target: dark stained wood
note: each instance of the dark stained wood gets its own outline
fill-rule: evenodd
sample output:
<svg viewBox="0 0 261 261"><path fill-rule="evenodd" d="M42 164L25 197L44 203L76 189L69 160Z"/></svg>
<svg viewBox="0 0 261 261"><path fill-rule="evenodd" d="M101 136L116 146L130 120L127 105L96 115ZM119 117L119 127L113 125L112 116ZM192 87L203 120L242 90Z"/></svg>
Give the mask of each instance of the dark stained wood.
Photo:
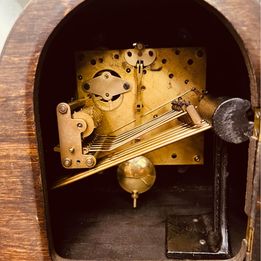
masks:
<svg viewBox="0 0 261 261"><path fill-rule="evenodd" d="M212 6L217 12L217 14L224 23L229 29L234 36L238 43L241 48L243 54L249 71L249 75L251 82L251 102L253 107L260 107L260 32L260 2L253 0L249 1L237 0L208 0L204 2L206 2ZM250 73L252 69L254 74Z"/></svg>
<svg viewBox="0 0 261 261"><path fill-rule="evenodd" d="M48 37L60 20L84 0L32 0L27 8L17 22L9 37L0 61L0 214L0 260L50 260L46 230L46 225L44 212L43 195L41 180L34 119L33 104L33 92L35 72L40 53ZM230 28L234 28L240 36L246 49L245 53L246 61L250 61L249 67L250 71L252 98L252 105L257 107L260 102L260 78L259 80L260 70L259 64L260 60L259 17L259 3L255 0L207 0L206 2L214 6L231 24L227 23ZM255 74L251 74L251 68L254 69Z"/></svg>

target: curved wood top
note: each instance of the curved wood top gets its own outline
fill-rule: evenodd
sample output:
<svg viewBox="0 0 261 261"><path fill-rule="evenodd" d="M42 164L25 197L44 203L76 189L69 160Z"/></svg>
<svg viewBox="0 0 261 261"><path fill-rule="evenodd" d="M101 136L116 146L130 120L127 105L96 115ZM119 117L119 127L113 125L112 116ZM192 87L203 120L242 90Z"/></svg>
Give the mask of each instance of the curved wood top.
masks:
<svg viewBox="0 0 261 261"><path fill-rule="evenodd" d="M50 260L46 231L43 203L43 194L41 180L34 119L33 102L34 80L39 56L47 39L58 23L74 8L84 0L32 0L15 25L4 48L0 62L0 166L0 259L5 260ZM260 69L259 65L260 57L259 20L259 3L255 0L229 0L206 0L223 14L226 19L230 21L237 31L243 41L255 73L252 77L252 105L257 107L260 102L260 95L256 95L259 91L259 81ZM257 77L257 84L253 78Z"/></svg>

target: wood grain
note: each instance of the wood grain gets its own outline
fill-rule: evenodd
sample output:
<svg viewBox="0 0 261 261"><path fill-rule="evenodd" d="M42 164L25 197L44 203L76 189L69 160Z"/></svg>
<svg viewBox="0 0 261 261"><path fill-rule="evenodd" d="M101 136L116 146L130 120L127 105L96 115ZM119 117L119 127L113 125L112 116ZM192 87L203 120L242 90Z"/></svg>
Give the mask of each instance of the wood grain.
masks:
<svg viewBox="0 0 261 261"><path fill-rule="evenodd" d="M33 109L33 90L35 73L38 59L44 44L57 23L71 10L82 1L78 0L69 1L57 0L49 1L32 1L17 22L10 36L2 54L0 74L0 108L1 112L0 119L1 124L0 133L0 140L1 144L0 153L0 213L0 260L51 260L49 255L43 204L43 197L37 149Z"/></svg>
<svg viewBox="0 0 261 261"><path fill-rule="evenodd" d="M44 203L36 138L33 107L33 101L34 81L37 64L41 51L48 37L62 18L84 0L32 0L12 30L2 54L0 64L0 167L0 260L50 260L47 237L44 210ZM249 65L250 71L252 98L252 105L257 107L260 103L260 95L259 91L260 81L260 68L259 64L260 58L259 19L259 3L255 0L229 0L207 0L207 2L224 15L225 19L229 21L228 26L236 30L246 49L245 53L246 61ZM254 69L255 74L251 74L251 68Z"/></svg>

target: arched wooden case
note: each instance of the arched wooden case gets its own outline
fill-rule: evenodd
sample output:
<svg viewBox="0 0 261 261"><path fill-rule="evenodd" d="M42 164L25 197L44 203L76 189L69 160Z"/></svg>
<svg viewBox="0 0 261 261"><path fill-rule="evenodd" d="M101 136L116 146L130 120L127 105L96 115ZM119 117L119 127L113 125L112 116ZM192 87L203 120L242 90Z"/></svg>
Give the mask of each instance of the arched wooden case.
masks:
<svg viewBox="0 0 261 261"><path fill-rule="evenodd" d="M260 164L260 4L254 0L247 1L242 0L220 1L216 0L174 1L129 1L35 0L31 0L11 31L1 56L0 65L0 208L0 255L3 260L129 260L169 260L164 249L166 239L162 232L157 232L158 224L151 225L151 235L159 235L154 241L152 236L146 242L146 235L150 232L136 226L139 221L143 228L142 218L132 222L141 241L137 238L137 245L125 239L133 236L130 224L126 231L121 233L116 224L112 234L103 233L102 226L89 232L87 228L92 221L94 229L99 215L120 215L121 210L117 211L110 200L104 200L95 194L116 189L110 173L105 177L101 176L88 182L55 192L51 190L51 184L63 167L57 165L59 158L52 153L58 139L57 127L54 110L57 104L70 98L76 88L74 59L74 55L78 50L93 49L106 44L106 48L122 49L139 38L157 47L190 46L205 46L208 54L206 82L213 94L243 97L251 101L252 113L250 117L254 122L254 131L249 141L239 146L228 145L228 170L230 174L227 193L228 211L236 210L239 219L227 218L231 246L230 253L222 257L231 260L260 260L259 245L260 201L259 186ZM166 188L171 192L170 183L178 189L184 178L174 175L170 177L165 173L173 173L167 168L162 168L157 189ZM209 174L193 175L187 177L188 183L201 189ZM104 212L97 212L89 223L92 211L100 204ZM152 199L162 194L151 194L142 202L146 205ZM91 189L98 184L104 184L96 191ZM112 219L108 218L107 227L113 224ZM212 191L204 191L203 199ZM119 220L124 221L124 216L118 216ZM130 246L135 250L124 251ZM88 238L88 233L94 236ZM116 207L122 206L120 202Z"/></svg>

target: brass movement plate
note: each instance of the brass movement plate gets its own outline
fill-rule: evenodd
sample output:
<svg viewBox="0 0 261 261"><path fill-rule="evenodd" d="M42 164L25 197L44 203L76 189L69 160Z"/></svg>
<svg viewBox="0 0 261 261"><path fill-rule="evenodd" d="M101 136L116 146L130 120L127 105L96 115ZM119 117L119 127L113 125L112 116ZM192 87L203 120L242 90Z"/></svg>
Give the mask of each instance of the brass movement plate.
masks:
<svg viewBox="0 0 261 261"><path fill-rule="evenodd" d="M135 127L137 88L137 79L135 67L128 63L125 58L127 50L90 50L92 51L77 52L76 57L77 85L77 99L87 98L87 105L92 106L96 106L103 111L103 119L101 124L97 129L98 134L113 134L117 135ZM184 100L189 101L196 106L198 103L198 96L190 89L195 88L200 92L205 90L206 68L206 54L203 48L185 47L187 48L164 48L152 49L156 54L156 60L151 64L143 68L141 95L142 105L143 103L142 114L148 114L142 118L142 124L170 110L171 106L171 102L161 108L150 113L147 113L156 108L162 104L166 103L187 92L183 97ZM146 156L156 165L177 165L200 164L204 164L204 134L199 134L149 153ZM91 94L86 91L86 83L100 75L105 71L109 71L113 75L119 77L124 81L128 82L132 87L130 91L116 96L110 101L103 100L95 95ZM148 138L169 128L178 124L176 121L166 124L141 138Z"/></svg>

